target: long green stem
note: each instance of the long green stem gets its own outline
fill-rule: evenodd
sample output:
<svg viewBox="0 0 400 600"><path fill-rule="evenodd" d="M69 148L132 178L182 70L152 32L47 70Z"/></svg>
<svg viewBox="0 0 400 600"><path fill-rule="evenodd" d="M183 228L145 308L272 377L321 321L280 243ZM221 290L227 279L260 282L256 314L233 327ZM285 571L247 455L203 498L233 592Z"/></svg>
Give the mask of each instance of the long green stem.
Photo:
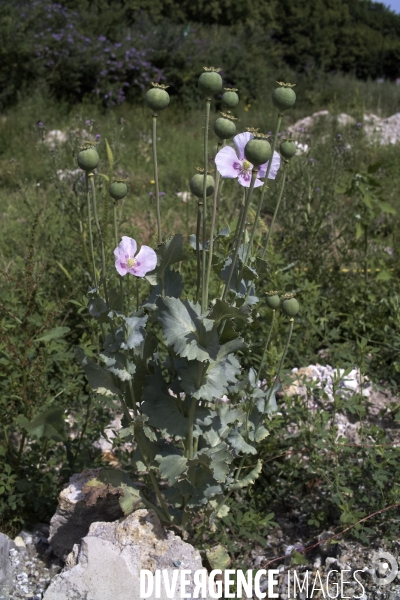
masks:
<svg viewBox="0 0 400 600"><path fill-rule="evenodd" d="M168 523L171 523L171 517L169 513L168 508L163 498L157 481L153 472L149 469L149 476L154 489L161 506L163 510L164 515Z"/></svg>
<svg viewBox="0 0 400 600"><path fill-rule="evenodd" d="M114 201L113 206L113 215L114 233L115 245L117 248L118 244L118 233L117 214L117 203L118 202Z"/></svg>
<svg viewBox="0 0 400 600"><path fill-rule="evenodd" d="M156 214L157 222L158 240L158 244L162 244L161 218L160 207L159 185L158 178L157 151L157 145L156 147L157 139L157 118L158 116L155 112L153 115L152 138L153 157L154 169L154 176L156 192Z"/></svg>
<svg viewBox="0 0 400 600"><path fill-rule="evenodd" d="M294 320L292 317L290 320L290 324L289 331L287 339L285 346L279 365L273 384L270 389L268 395L266 406L268 405L273 390L277 382L286 357L287 352L290 342L293 330Z"/></svg>
<svg viewBox="0 0 400 600"><path fill-rule="evenodd" d="M271 157L268 163L267 169L264 181L265 181L261 193L256 213L255 219L251 233L248 247L244 263L246 265L248 260L251 255L252 247L262 207L264 201L264 197L267 186L268 178L271 168L277 141L278 135L282 120L283 114L279 113L278 116L271 149Z"/></svg>
<svg viewBox="0 0 400 600"><path fill-rule="evenodd" d="M257 374L257 380L261 379L260 378L260 374L266 358L269 345L274 325L276 311L272 309L272 318L268 334L266 343L264 349L264 351L262 356Z"/></svg>
<svg viewBox="0 0 400 600"><path fill-rule="evenodd" d="M233 238L233 244L235 244L240 230L243 219L247 196L248 191L247 188L244 188L243 196L239 212L238 219L235 231Z"/></svg>
<svg viewBox="0 0 400 600"><path fill-rule="evenodd" d="M257 175L259 169L256 168L252 170L252 177L250 187L242 217L242 222L240 227L239 234L237 239L230 269L222 298L223 301L225 301L229 291L229 287L235 266L237 257L239 252L240 244L244 230L246 222L247 215L251 200L255 182Z"/></svg>
<svg viewBox="0 0 400 600"><path fill-rule="evenodd" d="M145 465L148 471L149 477L154 490L163 512L164 518L163 520L166 520L169 524L171 521L171 517L169 513L168 508L163 498L156 478L153 472L150 467L150 462L149 457L147 452L148 448L148 443L146 437L143 433L141 426L136 422L134 424L134 436L136 441L138 445Z"/></svg>
<svg viewBox="0 0 400 600"><path fill-rule="evenodd" d="M206 275L206 244L207 238L206 234L207 218L207 180L208 158L208 134L211 98L206 98L205 117L204 142L204 171L203 194L203 217L202 240L202 287L201 308L203 313L205 309L205 297Z"/></svg>
<svg viewBox="0 0 400 600"><path fill-rule="evenodd" d="M216 219L217 207L219 185L220 179L220 175L218 170L216 174L215 185L213 200L213 207L211 224L210 235L209 258L206 278L205 293L205 308L209 307L208 306L209 282L211 273L212 265L213 252L214 236L214 232Z"/></svg>
<svg viewBox="0 0 400 600"><path fill-rule="evenodd" d="M89 189L89 179L88 174L86 171L85 174L86 191L87 201L88 220L89 242L92 262L94 283L96 288L98 288L98 284L96 268L95 263L93 241L92 227L91 220L92 222L91 211L91 205Z"/></svg>
<svg viewBox="0 0 400 600"><path fill-rule="evenodd" d="M102 274L104 290L107 305L109 306L108 292L107 288L106 273L106 266L105 253L104 242L100 225L97 212L96 193L95 191L94 174L89 172L88 176L90 183L93 205L93 210L94 218L99 238L101 250L102 268Z"/></svg>
<svg viewBox="0 0 400 600"><path fill-rule="evenodd" d="M193 457L193 431L195 411L197 403L197 400L194 398L192 398L189 414L188 433L186 440L186 444L187 458L192 459Z"/></svg>
<svg viewBox="0 0 400 600"><path fill-rule="evenodd" d="M197 204L198 206L197 216L196 237L196 252L197 270L196 293L196 303L198 302L200 293L201 277L201 271L200 248L200 233L201 225L202 209L203 203L199 201Z"/></svg>
<svg viewBox="0 0 400 600"><path fill-rule="evenodd" d="M118 244L118 235L117 214L117 202L114 201L113 208L113 213L114 231L115 245L117 248ZM120 304L121 312L124 313L124 307L123 286L123 282L122 277L123 276L119 275L120 300Z"/></svg>
<svg viewBox="0 0 400 600"><path fill-rule="evenodd" d="M286 179L288 169L289 161L285 161L284 168L283 177L281 183L278 199L276 206L270 226L268 232L263 253L262 258L263 260L266 255L273 228L279 208L282 197Z"/></svg>

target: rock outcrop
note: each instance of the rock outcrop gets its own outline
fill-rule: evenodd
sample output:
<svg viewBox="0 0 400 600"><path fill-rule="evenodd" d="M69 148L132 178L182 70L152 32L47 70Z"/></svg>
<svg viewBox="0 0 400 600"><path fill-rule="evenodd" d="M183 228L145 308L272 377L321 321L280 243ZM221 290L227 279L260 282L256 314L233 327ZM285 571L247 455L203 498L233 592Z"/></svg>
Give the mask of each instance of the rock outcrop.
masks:
<svg viewBox="0 0 400 600"><path fill-rule="evenodd" d="M70 479L68 484L61 492L58 499L59 504L55 513L50 522L50 533L49 540L55 554L64 561L72 550L75 544L80 544L82 538L88 533L90 525L95 522L104 521L108 522L117 520L124 515L119 503L118 496L110 494L98 499L95 505L88 506L85 501L85 496L82 490L88 481L98 476L102 469L87 469L81 473L73 475Z"/></svg>
<svg viewBox="0 0 400 600"><path fill-rule="evenodd" d="M76 546L67 559L67 564L63 571L55 577L45 594L43 600L140 600L140 571L146 569L153 573L157 570L167 570L171 582L173 572L184 569L193 572L202 569L200 553L190 545L184 542L172 532L165 533L156 514L150 510L141 509L114 523L96 522L91 525L88 533L82 540L80 547ZM191 582L186 588L186 593L193 594L193 576L185 575ZM174 598L181 598L180 577L178 577ZM167 596L163 585L161 585L161 598L166 600ZM155 598L154 592L149 598Z"/></svg>
<svg viewBox="0 0 400 600"><path fill-rule="evenodd" d="M400 112L393 115L387 118L382 118L372 113L365 113L362 122L356 124L356 120L348 114L342 113L335 115L330 114L327 110L321 110L309 116L299 120L288 128L287 132L295 139L299 139L303 142L301 145L305 146L304 142L309 142L313 129L325 120L329 122L335 121L339 127L354 126L362 129L368 139L372 142L376 142L382 145L395 144L400 141Z"/></svg>

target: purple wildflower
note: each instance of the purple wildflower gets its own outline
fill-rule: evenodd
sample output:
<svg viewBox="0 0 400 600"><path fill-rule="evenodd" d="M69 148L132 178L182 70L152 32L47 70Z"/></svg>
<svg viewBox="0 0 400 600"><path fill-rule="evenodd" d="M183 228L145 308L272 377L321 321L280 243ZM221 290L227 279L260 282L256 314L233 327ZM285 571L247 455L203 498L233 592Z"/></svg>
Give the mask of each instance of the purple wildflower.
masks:
<svg viewBox="0 0 400 600"><path fill-rule="evenodd" d="M238 178L239 184L245 187L250 187L253 164L246 160L244 154L244 149L248 141L254 137L250 132L246 132L237 135L233 138L237 151L237 155L233 148L226 146L219 151L215 158L215 163L221 176L227 178ZM280 166L280 158L278 153L274 152L271 168L268 178L275 179L278 170ZM264 184L259 178L265 177L268 166L268 162L259 166L258 175L254 187L258 187Z"/></svg>
<svg viewBox="0 0 400 600"><path fill-rule="evenodd" d="M96 134L95 138L96 140L100 140L101 136L101 134Z"/></svg>
<svg viewBox="0 0 400 600"><path fill-rule="evenodd" d="M43 122L39 121L38 120L37 125L39 128L44 128L44 126Z"/></svg>
<svg viewBox="0 0 400 600"><path fill-rule="evenodd" d="M122 236L122 240L118 246L114 251L115 261L115 267L119 274L123 276L129 273L141 278L146 275L146 273L154 270L157 264L157 256L154 250L143 244L138 254L135 256L137 249L137 244L135 240L126 236Z"/></svg>

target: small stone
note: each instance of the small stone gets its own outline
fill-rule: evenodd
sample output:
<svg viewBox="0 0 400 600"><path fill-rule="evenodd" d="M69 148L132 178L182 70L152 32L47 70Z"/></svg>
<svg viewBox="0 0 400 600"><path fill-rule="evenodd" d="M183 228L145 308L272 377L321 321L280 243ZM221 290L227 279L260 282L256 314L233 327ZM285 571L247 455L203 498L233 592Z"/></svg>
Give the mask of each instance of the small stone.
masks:
<svg viewBox="0 0 400 600"><path fill-rule="evenodd" d="M314 569L319 569L321 566L321 557L318 556L313 564Z"/></svg>
<svg viewBox="0 0 400 600"><path fill-rule="evenodd" d="M32 544L32 535L24 530L20 532L19 537L21 537L24 541L26 545Z"/></svg>
<svg viewBox="0 0 400 600"><path fill-rule="evenodd" d="M20 536L16 536L14 539L14 541L15 545L19 548L26 548L26 545L24 539Z"/></svg>

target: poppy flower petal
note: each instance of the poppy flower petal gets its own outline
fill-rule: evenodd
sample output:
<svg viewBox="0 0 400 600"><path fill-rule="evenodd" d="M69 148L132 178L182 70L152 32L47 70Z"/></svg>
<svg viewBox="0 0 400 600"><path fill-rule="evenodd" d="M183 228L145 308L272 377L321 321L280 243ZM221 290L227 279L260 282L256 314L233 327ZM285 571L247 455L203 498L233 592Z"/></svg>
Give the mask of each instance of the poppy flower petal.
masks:
<svg viewBox="0 0 400 600"><path fill-rule="evenodd" d="M240 166L237 155L233 148L226 146L219 151L215 157L215 163L219 173L222 177L229 178L234 178L238 177L238 170Z"/></svg>

